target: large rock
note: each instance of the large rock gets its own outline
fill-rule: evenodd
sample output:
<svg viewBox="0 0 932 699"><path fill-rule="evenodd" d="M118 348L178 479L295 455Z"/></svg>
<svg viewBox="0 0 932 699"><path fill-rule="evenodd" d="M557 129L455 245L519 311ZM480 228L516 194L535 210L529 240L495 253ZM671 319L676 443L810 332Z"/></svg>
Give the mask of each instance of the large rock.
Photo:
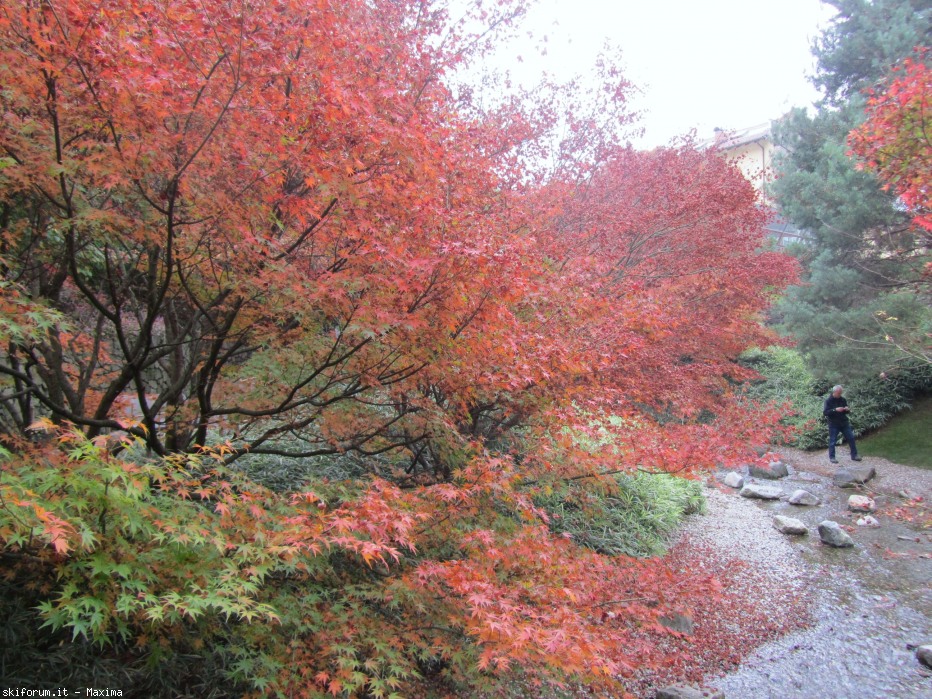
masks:
<svg viewBox="0 0 932 699"><path fill-rule="evenodd" d="M743 487L745 481L742 475L734 471L732 471L725 475L722 481L725 485L735 489Z"/></svg>
<svg viewBox="0 0 932 699"><path fill-rule="evenodd" d="M928 667L932 668L932 645L923 645L916 648L915 654L918 661Z"/></svg>
<svg viewBox="0 0 932 699"><path fill-rule="evenodd" d="M788 476L788 470L786 465L780 461L772 461L765 464L756 463L749 464L749 475L753 477L762 478L773 480L779 479Z"/></svg>
<svg viewBox="0 0 932 699"><path fill-rule="evenodd" d="M847 506L849 511L856 512L871 512L875 511L876 507L874 500L868 496L858 495L851 495L848 499Z"/></svg>
<svg viewBox="0 0 932 699"><path fill-rule="evenodd" d="M830 546L841 548L852 547L854 543L850 536L842 529L838 523L829 520L825 520L818 525L818 531L822 542Z"/></svg>
<svg viewBox="0 0 932 699"><path fill-rule="evenodd" d="M805 524L798 519L793 518L780 515L776 515L773 520L773 524L776 529L782 533L792 535L803 535L807 534L808 530Z"/></svg>
<svg viewBox="0 0 932 699"><path fill-rule="evenodd" d="M814 506L819 505L821 501L818 497L806 490L802 489L798 489L791 494L788 500L789 503L793 505L804 506Z"/></svg>
<svg viewBox="0 0 932 699"><path fill-rule="evenodd" d="M838 470L835 474L833 479L834 485L843 488L848 488L863 484L867 482L876 476L876 472L874 468L869 466L846 466Z"/></svg>
<svg viewBox="0 0 932 699"><path fill-rule="evenodd" d="M723 692L712 690L701 690L693 686L681 684L678 684L658 689L655 695L656 699L725 699Z"/></svg>
<svg viewBox="0 0 932 699"><path fill-rule="evenodd" d="M749 483L744 485L739 494L743 497L770 500L775 500L780 498L783 494L782 488L762 485L753 483Z"/></svg>

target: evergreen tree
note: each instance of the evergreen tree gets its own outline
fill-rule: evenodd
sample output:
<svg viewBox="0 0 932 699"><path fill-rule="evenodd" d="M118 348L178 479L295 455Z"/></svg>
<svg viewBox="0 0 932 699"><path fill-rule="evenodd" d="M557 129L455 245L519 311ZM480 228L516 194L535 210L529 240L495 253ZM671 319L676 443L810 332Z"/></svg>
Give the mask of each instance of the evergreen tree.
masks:
<svg viewBox="0 0 932 699"><path fill-rule="evenodd" d="M922 350L932 329L928 295L928 275L922 271L929 258L921 236L894 195L884 191L874 174L860 170L849 152L848 134L864 120L865 88L883 79L895 64L929 41L932 2L927 0L829 0L837 12L830 28L813 44L819 67L813 81L825 94L813 117L797 108L774 127L775 141L784 151L774 160L777 177L771 191L783 216L812 234L812 244L797 250L806 270L806 284L790 289L776 310L784 330L794 336L807 354L816 376L829 381L849 382L896 368L908 370L929 360Z"/></svg>
<svg viewBox="0 0 932 699"><path fill-rule="evenodd" d="M860 97L860 91L886 75L892 67L910 53L914 47L929 45L932 32L930 25L931 0L823 0L837 11L831 25L814 43L813 52L818 60L817 72L812 82L822 90L827 104L838 106Z"/></svg>

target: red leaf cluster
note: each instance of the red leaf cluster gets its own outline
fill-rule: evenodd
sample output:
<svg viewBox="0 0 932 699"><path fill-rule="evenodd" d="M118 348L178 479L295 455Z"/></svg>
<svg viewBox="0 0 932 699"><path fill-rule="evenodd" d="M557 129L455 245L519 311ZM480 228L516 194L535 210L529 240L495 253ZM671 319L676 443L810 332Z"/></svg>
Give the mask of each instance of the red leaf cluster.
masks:
<svg viewBox="0 0 932 699"><path fill-rule="evenodd" d="M932 128L929 115L932 108L932 73L928 65L928 47L917 47L914 55L895 67L885 85L870 91L866 112L867 119L863 125L851 132L849 140L853 153L862 159L863 166L876 172L885 187L895 192L914 215L913 221L918 228L927 232L932 231Z"/></svg>

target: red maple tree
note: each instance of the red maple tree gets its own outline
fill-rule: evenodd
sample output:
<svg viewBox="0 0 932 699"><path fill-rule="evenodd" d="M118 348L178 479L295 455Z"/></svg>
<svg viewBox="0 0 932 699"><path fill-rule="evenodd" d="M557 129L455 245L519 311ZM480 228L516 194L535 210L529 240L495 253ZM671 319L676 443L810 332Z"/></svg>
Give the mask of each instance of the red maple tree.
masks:
<svg viewBox="0 0 932 699"><path fill-rule="evenodd" d="M585 113L571 89L551 86L546 110L517 97L488 108L446 79L524 10L523 3L476 3L476 14L455 22L442 6L422 1L196 3L189 0L3 2L0 17L0 199L2 435L11 459L4 488L0 536L13 559L12 580L44 573L66 592L37 601L50 625L100 640L198 650L206 637L220 639L238 663L235 678L296 696L382 695L441 677L448 687L484 687L517 668L530 683L576 674L611 687L617 674L659 659L642 635L665 613L714 588L714 581L678 577L659 561L603 556L555 532L537 496L569 481L603 493L617 487L612 474L637 469L685 473L747 456L749 443L763 440L775 416L734 401L740 351L767 338L758 321L772 294L793 278L789 259L766 251L753 189L733 166L689 142L644 153L619 144L627 85L610 63L603 64L603 104ZM249 479L251 464L264 457L300 460L310 482L272 493Z"/></svg>

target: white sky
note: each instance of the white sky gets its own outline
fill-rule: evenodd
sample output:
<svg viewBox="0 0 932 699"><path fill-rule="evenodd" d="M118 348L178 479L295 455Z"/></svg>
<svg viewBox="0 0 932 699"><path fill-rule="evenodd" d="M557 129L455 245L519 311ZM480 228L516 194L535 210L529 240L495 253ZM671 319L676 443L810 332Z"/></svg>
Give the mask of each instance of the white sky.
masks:
<svg viewBox="0 0 932 699"><path fill-rule="evenodd" d="M652 148L695 128L699 139L711 137L715 126L731 131L753 126L781 116L793 106L808 106L819 96L806 78L813 73L814 61L810 51L812 41L828 24L835 10L814 0L585 0L538 0L521 27L547 39L547 55L539 57L535 42L520 38L502 47L493 62L507 67L516 79L527 84L545 71L562 80L589 71L606 40L621 48L624 75L644 91L632 100L633 109L642 113L640 124L647 133L634 144Z"/></svg>

